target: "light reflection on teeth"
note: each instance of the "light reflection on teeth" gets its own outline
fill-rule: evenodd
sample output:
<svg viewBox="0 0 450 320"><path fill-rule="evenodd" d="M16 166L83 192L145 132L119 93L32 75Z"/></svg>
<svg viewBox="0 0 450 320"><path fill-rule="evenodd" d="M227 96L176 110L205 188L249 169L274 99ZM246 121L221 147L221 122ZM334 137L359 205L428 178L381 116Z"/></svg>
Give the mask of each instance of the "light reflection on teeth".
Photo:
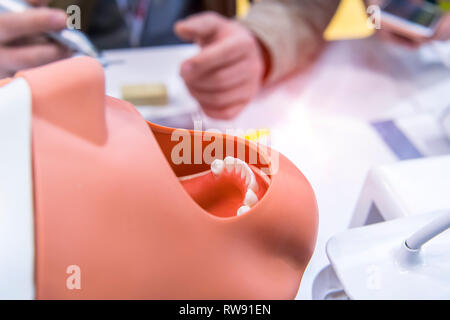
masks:
<svg viewBox="0 0 450 320"><path fill-rule="evenodd" d="M242 179L247 186L247 189L244 200L244 205L239 208L236 215L240 215L248 211L253 206L258 202L258 199L256 193L258 190L258 185L254 173L250 168L247 163L239 159L232 157L228 156L223 160L217 159L212 162L211 167L211 172L216 176L220 175L224 172L224 168L229 174L233 172Z"/></svg>
<svg viewBox="0 0 450 320"><path fill-rule="evenodd" d="M245 213L250 210L250 207L246 205L244 205L240 207L237 212L237 216L241 215Z"/></svg>
<svg viewBox="0 0 450 320"><path fill-rule="evenodd" d="M237 161L235 165L235 173L239 175L240 174L242 174L243 163L242 161Z"/></svg>
<svg viewBox="0 0 450 320"><path fill-rule="evenodd" d="M232 157L226 157L224 160L226 170L230 173L235 169L235 164L237 159L236 159Z"/></svg>
<svg viewBox="0 0 450 320"><path fill-rule="evenodd" d="M214 175L219 175L223 172L224 166L224 161L219 159L217 159L213 161L211 165L211 170Z"/></svg>
<svg viewBox="0 0 450 320"><path fill-rule="evenodd" d="M258 201L258 199L256 195L253 191L254 190L248 189L246 195L245 194L244 204L250 207L254 206Z"/></svg>

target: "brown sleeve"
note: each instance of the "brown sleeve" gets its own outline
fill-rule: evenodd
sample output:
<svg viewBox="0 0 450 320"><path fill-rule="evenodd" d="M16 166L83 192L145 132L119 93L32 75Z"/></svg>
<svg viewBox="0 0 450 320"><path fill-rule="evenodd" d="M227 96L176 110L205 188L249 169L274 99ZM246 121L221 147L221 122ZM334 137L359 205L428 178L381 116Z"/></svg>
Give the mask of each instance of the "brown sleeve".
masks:
<svg viewBox="0 0 450 320"><path fill-rule="evenodd" d="M262 0L253 5L249 13L242 21L259 39L266 48L270 56L268 75L267 73L266 83L271 83L280 79L292 72L307 66L319 53L324 43L323 37L323 33L334 14L339 3L339 0Z"/></svg>

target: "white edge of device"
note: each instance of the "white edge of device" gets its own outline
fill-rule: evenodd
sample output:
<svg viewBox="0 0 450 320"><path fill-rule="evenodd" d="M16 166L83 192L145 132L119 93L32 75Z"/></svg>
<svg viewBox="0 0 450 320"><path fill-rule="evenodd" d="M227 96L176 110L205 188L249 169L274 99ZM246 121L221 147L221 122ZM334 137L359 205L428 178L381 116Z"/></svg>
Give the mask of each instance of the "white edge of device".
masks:
<svg viewBox="0 0 450 320"><path fill-rule="evenodd" d="M31 141L31 91L27 82L22 78L18 78L0 88L0 148L1 152L0 163L0 292L0 299L5 300L15 299L22 300L35 299L34 276L34 230L32 176Z"/></svg>
<svg viewBox="0 0 450 320"><path fill-rule="evenodd" d="M431 38L435 33L437 24L437 20L433 22L431 27L427 27L411 22L407 20L381 10L381 28L383 28L383 23L384 23L394 28L403 35L411 37L418 37Z"/></svg>

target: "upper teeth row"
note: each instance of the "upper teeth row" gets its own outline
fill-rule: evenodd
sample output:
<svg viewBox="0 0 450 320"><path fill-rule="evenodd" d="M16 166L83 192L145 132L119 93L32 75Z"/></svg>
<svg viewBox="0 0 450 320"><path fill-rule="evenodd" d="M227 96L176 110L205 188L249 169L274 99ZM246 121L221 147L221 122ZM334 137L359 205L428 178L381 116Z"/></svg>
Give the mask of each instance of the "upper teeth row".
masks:
<svg viewBox="0 0 450 320"><path fill-rule="evenodd" d="M258 202L258 197L257 199L256 193L258 190L258 185L255 176L253 172L250 168L247 163L237 158L228 156L223 160L217 159L212 162L211 166L211 170L213 174L217 176L221 174L225 170L230 173L234 171L236 174L240 174L241 179L245 179L245 182L247 186L247 191L244 200L244 205L239 208L237 212L237 215L243 214L249 210L254 205Z"/></svg>

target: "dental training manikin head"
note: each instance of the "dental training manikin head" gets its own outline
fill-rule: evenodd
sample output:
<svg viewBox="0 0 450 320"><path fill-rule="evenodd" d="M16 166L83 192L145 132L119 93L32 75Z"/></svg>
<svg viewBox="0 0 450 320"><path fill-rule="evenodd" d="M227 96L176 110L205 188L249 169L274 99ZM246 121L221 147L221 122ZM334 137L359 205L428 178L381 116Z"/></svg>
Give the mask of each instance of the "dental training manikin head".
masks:
<svg viewBox="0 0 450 320"><path fill-rule="evenodd" d="M39 299L292 299L296 296L303 273L314 250L318 224L317 206L312 188L298 169L281 154L277 160L276 170L271 170L270 150L236 137L215 133L172 129L146 122L133 106L123 101L105 96L104 77L101 65L92 58L79 57L20 73L13 79L3 81L4 88L23 78L31 90L31 120L33 197L35 297ZM78 266L82 285L74 288L67 285L68 266ZM213 154L214 158L207 162L204 156L214 143L223 139L223 144ZM252 152L259 156L256 162L250 161Z"/></svg>

